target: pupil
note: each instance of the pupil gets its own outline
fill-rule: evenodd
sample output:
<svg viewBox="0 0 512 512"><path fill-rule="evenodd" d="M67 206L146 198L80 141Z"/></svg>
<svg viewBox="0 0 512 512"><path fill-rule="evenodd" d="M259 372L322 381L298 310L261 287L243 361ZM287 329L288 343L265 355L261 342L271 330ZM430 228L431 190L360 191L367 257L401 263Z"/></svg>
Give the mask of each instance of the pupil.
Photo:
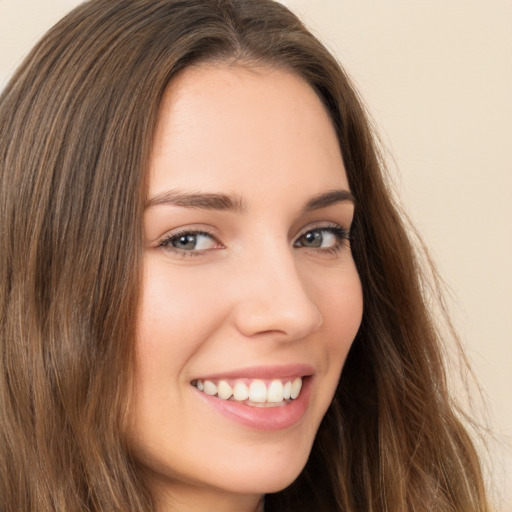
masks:
<svg viewBox="0 0 512 512"><path fill-rule="evenodd" d="M313 231L306 234L306 244L312 247L320 247L322 243L322 238L323 238L320 231Z"/></svg>
<svg viewBox="0 0 512 512"><path fill-rule="evenodd" d="M196 243L196 239L195 235L184 235L180 237L179 238L176 243L176 246L182 249L192 249L194 248Z"/></svg>

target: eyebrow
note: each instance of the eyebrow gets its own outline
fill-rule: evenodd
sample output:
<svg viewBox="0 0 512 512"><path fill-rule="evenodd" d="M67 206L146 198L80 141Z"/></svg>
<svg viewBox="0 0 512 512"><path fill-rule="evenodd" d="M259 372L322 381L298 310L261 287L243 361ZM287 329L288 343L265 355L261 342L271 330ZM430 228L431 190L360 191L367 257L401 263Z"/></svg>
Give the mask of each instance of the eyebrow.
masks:
<svg viewBox="0 0 512 512"><path fill-rule="evenodd" d="M220 193L188 193L172 190L159 194L148 200L145 206L146 209L157 205L166 204L189 208L223 211L231 211L241 213L247 211L247 206L244 200L240 196ZM311 211L321 209L337 203L349 201L355 203L355 199L350 191L343 189L337 189L316 195L305 204L304 211Z"/></svg>
<svg viewBox="0 0 512 512"><path fill-rule="evenodd" d="M306 203L304 210L309 211L315 210L327 207L336 203L349 201L355 203L355 198L349 190L343 189L336 190L332 190L315 196Z"/></svg>
<svg viewBox="0 0 512 512"><path fill-rule="evenodd" d="M242 212L246 211L246 204L242 198L234 195L229 195L221 193L185 193L171 190L158 195L148 200L145 206L146 209L156 205L165 204L170 204L181 207L212 210Z"/></svg>

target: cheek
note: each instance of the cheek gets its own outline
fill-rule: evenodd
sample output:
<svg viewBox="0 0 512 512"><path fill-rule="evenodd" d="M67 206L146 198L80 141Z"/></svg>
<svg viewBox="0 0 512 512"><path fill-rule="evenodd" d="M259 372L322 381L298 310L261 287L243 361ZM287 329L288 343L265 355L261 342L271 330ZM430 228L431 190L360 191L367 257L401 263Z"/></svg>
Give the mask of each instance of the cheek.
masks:
<svg viewBox="0 0 512 512"><path fill-rule="evenodd" d="M218 295L197 273L178 272L156 258L152 261L149 256L144 271L143 289L137 324L137 333L139 354L142 365L152 360L156 364L164 361L168 366L171 361L175 368L167 368L179 373L179 368L198 348L205 341L204 331L215 327L222 317L221 306Z"/></svg>
<svg viewBox="0 0 512 512"><path fill-rule="evenodd" d="M332 272L329 279L315 280L316 286L311 288L311 294L314 295L316 305L322 313L323 323L318 336L315 340L315 344L322 346L321 357L321 372L325 379L323 383L323 392L318 394L318 406L322 417L332 401L347 355L360 326L363 312L363 299L361 283L355 266L351 260L338 272Z"/></svg>
<svg viewBox="0 0 512 512"><path fill-rule="evenodd" d="M321 312L323 320L322 330L331 355L336 354L344 359L361 324L363 309L363 299L361 283L353 261L348 261L338 273L333 273L321 281L322 286L317 285L312 293L315 298L315 302Z"/></svg>
<svg viewBox="0 0 512 512"><path fill-rule="evenodd" d="M361 323L363 311L363 304L362 289L359 277L354 266L353 272L347 273L335 287L329 287L329 292L323 294L322 304L324 324L325 360L326 375L331 389L329 400L324 404L325 410L329 406L337 386L347 356Z"/></svg>
<svg viewBox="0 0 512 512"><path fill-rule="evenodd" d="M331 334L331 350L336 353L339 353L344 359L357 333L361 323L363 310L363 305L362 290L359 278L356 274L348 280L345 280L340 288L332 293L330 297L327 294L325 298L326 303L325 308L324 318L326 330Z"/></svg>

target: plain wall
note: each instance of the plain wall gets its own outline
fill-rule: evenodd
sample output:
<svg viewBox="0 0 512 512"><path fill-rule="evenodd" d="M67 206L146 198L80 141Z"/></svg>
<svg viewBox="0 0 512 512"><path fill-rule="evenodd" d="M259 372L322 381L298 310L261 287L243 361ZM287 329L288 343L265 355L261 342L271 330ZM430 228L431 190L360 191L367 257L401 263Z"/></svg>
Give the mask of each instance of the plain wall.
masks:
<svg viewBox="0 0 512 512"><path fill-rule="evenodd" d="M379 2L364 0L282 0L303 19L337 56L353 79L374 119L388 153L390 168L403 204L426 242L451 292L448 297L453 316L486 397L489 423L498 439L489 443L494 467L494 483L502 497L498 510L512 511L512 175L512 0L432 0L421 2L390 0ZM39 37L66 12L80 2L73 0L0 0L0 88Z"/></svg>

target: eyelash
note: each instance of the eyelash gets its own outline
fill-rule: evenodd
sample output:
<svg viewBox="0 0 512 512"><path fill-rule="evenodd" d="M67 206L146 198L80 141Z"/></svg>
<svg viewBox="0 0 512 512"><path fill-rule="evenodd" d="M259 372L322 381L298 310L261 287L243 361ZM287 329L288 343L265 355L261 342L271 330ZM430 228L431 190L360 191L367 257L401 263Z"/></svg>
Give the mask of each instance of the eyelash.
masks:
<svg viewBox="0 0 512 512"><path fill-rule="evenodd" d="M321 225L310 228L298 236L294 243L294 247L302 247L296 245L300 239L313 232L327 232L333 235L336 239L335 243L332 247L322 248L312 248L304 247L307 249L318 251L320 251L325 254L337 254L345 246L350 247L351 238L349 230L337 224L333 224L329 225Z"/></svg>
<svg viewBox="0 0 512 512"><path fill-rule="evenodd" d="M183 250L172 246L172 242L177 240L181 237L189 235L190 236L205 236L210 238L222 247L222 245L215 236L208 232L202 230L184 229L177 232L171 234L163 239L158 243L158 247L165 249L176 254L181 257L190 257L199 256L203 254L206 250Z"/></svg>
<svg viewBox="0 0 512 512"><path fill-rule="evenodd" d="M297 248L303 248L321 252L325 254L336 254L345 246L350 246L352 240L349 230L337 224L323 225L312 227L301 233L296 239L293 246ZM224 248L216 237L207 231L188 229L184 229L171 234L160 241L157 247L170 251L181 257L191 257L200 256L210 249L196 250L183 250L175 247L171 244L181 237L189 235L192 236L204 236L210 238L222 248ZM316 231L317 232L328 232L334 235L336 239L336 243L331 247L324 248L306 247L296 244L308 234Z"/></svg>

